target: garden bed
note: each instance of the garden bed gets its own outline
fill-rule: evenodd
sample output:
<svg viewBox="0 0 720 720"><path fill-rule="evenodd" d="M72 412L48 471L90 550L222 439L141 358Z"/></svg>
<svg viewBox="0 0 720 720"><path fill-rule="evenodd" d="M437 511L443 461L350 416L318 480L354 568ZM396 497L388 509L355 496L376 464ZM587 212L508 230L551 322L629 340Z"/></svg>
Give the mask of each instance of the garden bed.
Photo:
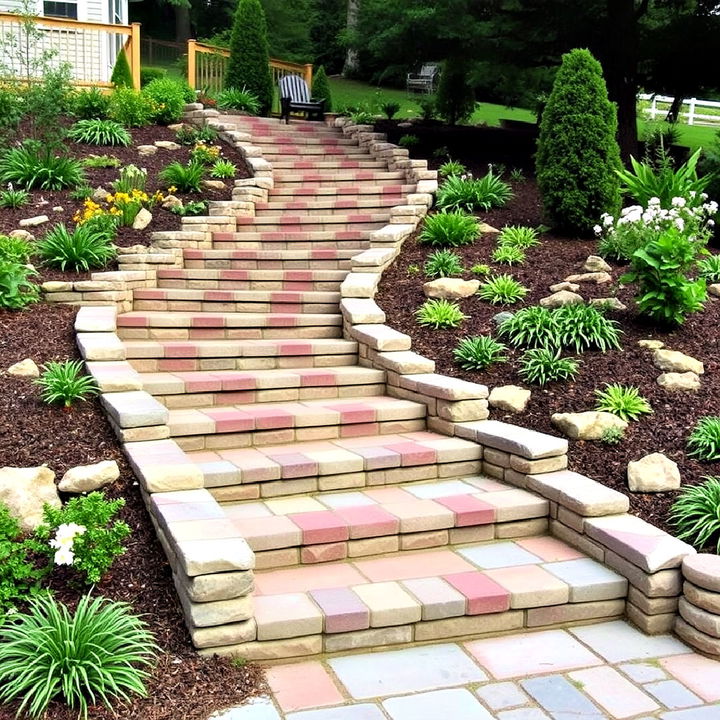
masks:
<svg viewBox="0 0 720 720"><path fill-rule="evenodd" d="M532 388L532 398L523 414L508 414L493 409L490 417L555 435L559 434L549 421L552 413L591 411L597 402L593 391L613 382L637 386L653 407L654 413L630 424L623 440L614 447L600 442L571 441L570 467L630 496L631 511L669 532L668 511L676 492L645 494L628 492L626 477L627 464L650 453L662 452L678 464L683 484L695 484L706 475L720 475L720 462L699 462L686 455L687 434L701 416L717 414L720 407L720 364L718 330L720 323L720 299L710 297L703 312L690 315L683 327L663 333L637 315L631 287L619 287L617 281L626 268L612 262L612 285L582 284L579 293L586 299L614 296L627 306L627 311L608 313L622 328L622 351L588 352L580 355L580 371L575 381L550 384L543 388L525 385L517 374L520 351L509 348L509 362L496 364L481 372L462 370L452 359L452 350L462 337L496 333L493 316L503 310L515 311L551 294L548 287L580 272L587 257L597 252L597 242L589 239L568 239L545 232L539 246L528 249L525 264L512 266L493 264L490 259L497 235L485 234L472 245L452 249L462 256L465 269L479 263L490 265L494 273L510 273L530 291L518 304L506 307L492 305L475 296L459 301L462 311L471 317L456 330L434 330L418 326L413 312L424 303L422 266L434 248L419 244L415 236L406 242L400 255L383 276L376 300L387 314L389 324L413 338L413 350L436 360L438 372L485 384L491 387L509 384L524 385ZM661 371L652 364L652 352L638 346L639 339L660 339L669 349L681 351L705 363L699 392L667 392L655 382ZM512 183L514 196L506 206L480 215L481 219L499 230L506 225L538 226L542 223L540 200L534 180ZM463 278L474 277L467 269Z"/></svg>
<svg viewBox="0 0 720 720"><path fill-rule="evenodd" d="M0 376L0 466L28 467L47 463L59 480L69 467L114 459L120 467L120 478L104 490L108 499L123 497L126 503L119 515L133 530L126 542L127 551L116 560L107 576L93 589L93 595L128 602L135 613L143 615L160 647L158 660L148 684L148 698L114 703L114 712L103 707L90 707L89 716L95 720L137 720L206 720L213 711L239 704L263 689L262 671L255 665L236 667L226 659L198 657L191 644L172 580L172 574L142 500L137 482L97 399L78 403L69 411L42 403L37 385L28 378L13 377L2 372ZM36 304L21 312L0 311L0 368L4 369L29 356L39 365L51 360L62 360L79 357L73 325L77 308L61 305ZM58 600L74 606L85 589L74 586L70 569L58 567L52 572L50 585ZM75 720L78 713L59 703L51 703L46 716L55 720ZM9 720L14 717L15 705L0 705L0 720Z"/></svg>

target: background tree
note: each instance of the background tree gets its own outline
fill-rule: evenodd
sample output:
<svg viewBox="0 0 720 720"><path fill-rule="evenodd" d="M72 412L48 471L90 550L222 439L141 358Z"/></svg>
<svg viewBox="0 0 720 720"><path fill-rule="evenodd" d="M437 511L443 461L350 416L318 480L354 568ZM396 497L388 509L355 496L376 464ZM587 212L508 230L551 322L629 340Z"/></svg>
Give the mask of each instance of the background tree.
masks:
<svg viewBox="0 0 720 720"><path fill-rule="evenodd" d="M324 68L321 64L314 72L312 83L312 97L319 99L325 98L325 112L332 112L332 105L333 107L331 92L327 76Z"/></svg>
<svg viewBox="0 0 720 720"><path fill-rule="evenodd" d="M617 127L615 106L609 101L601 67L588 50L576 49L564 55L542 117L536 162L537 178L546 216L558 229L573 233L587 233L604 211L615 215L620 205L620 185L616 170L621 167L616 135Z"/></svg>
<svg viewBox="0 0 720 720"><path fill-rule="evenodd" d="M116 87L124 87L133 88L133 83L132 74L125 50L121 49L116 58L116 61L111 76L111 83Z"/></svg>
<svg viewBox="0 0 720 720"><path fill-rule="evenodd" d="M440 116L452 125L470 118L475 108L475 96L473 88L469 85L468 74L468 64L464 57L453 55L445 61L441 72L436 101L436 109Z"/></svg>

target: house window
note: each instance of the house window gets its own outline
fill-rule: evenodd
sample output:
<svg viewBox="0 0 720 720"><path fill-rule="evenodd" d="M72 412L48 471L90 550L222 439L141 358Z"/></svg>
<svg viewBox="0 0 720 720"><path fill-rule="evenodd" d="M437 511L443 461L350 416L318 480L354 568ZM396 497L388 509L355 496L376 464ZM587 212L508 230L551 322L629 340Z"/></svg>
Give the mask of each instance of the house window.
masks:
<svg viewBox="0 0 720 720"><path fill-rule="evenodd" d="M78 2L59 2L47 0L43 2L43 15L46 17L54 17L72 19L78 20Z"/></svg>

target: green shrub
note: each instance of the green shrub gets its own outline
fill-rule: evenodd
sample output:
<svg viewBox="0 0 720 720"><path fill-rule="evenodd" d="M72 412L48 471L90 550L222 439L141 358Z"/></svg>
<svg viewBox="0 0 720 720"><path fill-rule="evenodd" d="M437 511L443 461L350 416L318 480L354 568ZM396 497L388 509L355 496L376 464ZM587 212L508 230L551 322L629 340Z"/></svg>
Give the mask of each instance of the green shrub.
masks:
<svg viewBox="0 0 720 720"><path fill-rule="evenodd" d="M168 187L173 186L182 192L199 192L205 171L205 167L202 163L190 161L187 165L183 165L178 162L171 163L162 170L159 174L159 179Z"/></svg>
<svg viewBox="0 0 720 720"><path fill-rule="evenodd" d="M244 88L227 88L221 91L217 98L217 104L220 109L229 110L238 110L253 115L258 115L261 109L261 106L258 98L255 94L243 87Z"/></svg>
<svg viewBox="0 0 720 720"><path fill-rule="evenodd" d="M160 67L144 66L146 67L141 67L140 76L141 87L144 87L154 80L159 79L163 79L167 77L167 69Z"/></svg>
<svg viewBox="0 0 720 720"><path fill-rule="evenodd" d="M211 143L217 139L218 134L214 127L208 125L198 126L184 125L176 131L176 141L181 144L186 145L193 145L199 142Z"/></svg>
<svg viewBox="0 0 720 720"><path fill-rule="evenodd" d="M28 263L34 251L32 244L24 238L0 235L0 259L24 264Z"/></svg>
<svg viewBox="0 0 720 720"><path fill-rule="evenodd" d="M381 103L380 108L381 110L388 120L392 120L399 111L401 107L400 103L393 101L386 101Z"/></svg>
<svg viewBox="0 0 720 720"><path fill-rule="evenodd" d="M462 176L449 176L440 186L437 193L437 204L440 209L465 209L469 211L481 210L486 211L494 207L502 207L512 196L512 190L508 184L491 170L482 178L478 179Z"/></svg>
<svg viewBox="0 0 720 720"><path fill-rule="evenodd" d="M437 246L443 246L456 247L469 244L475 241L479 235L479 222L475 217L458 210L449 212L443 212L427 216L424 222L424 226L419 237L419 242Z"/></svg>
<svg viewBox="0 0 720 720"><path fill-rule="evenodd" d="M419 106L421 118L424 122L429 122L433 120L437 117L437 103L435 95L426 95L417 101Z"/></svg>
<svg viewBox="0 0 720 720"><path fill-rule="evenodd" d="M374 114L369 109L359 109L351 112L350 117L353 125L373 125L376 119Z"/></svg>
<svg viewBox="0 0 720 720"><path fill-rule="evenodd" d="M499 245L493 252L491 256L493 262L512 266L514 264L522 264L526 258L525 252L519 247L511 245Z"/></svg>
<svg viewBox="0 0 720 720"><path fill-rule="evenodd" d="M619 150L616 139L617 121L615 106L609 101L601 67L588 50L576 49L564 55L542 116L536 161L537 179L546 216L557 227L568 232L587 233L603 212L614 214L620 205L619 180L615 171L620 168Z"/></svg>
<svg viewBox="0 0 720 720"><path fill-rule="evenodd" d="M42 78L29 84L24 90L25 116L26 123L23 128L24 136L37 142L49 152L57 148L66 135L65 125L60 118L70 110L72 92L69 63L60 63L55 67L46 66L42 71Z"/></svg>
<svg viewBox="0 0 720 720"><path fill-rule="evenodd" d="M560 351L540 347L527 350L520 359L519 374L526 382L543 386L550 382L575 379L578 371L578 361L571 358L560 358Z"/></svg>
<svg viewBox="0 0 720 720"><path fill-rule="evenodd" d="M527 295L528 290L517 281L510 274L503 274L492 277L480 285L478 289L477 294L480 298L494 305L510 305L516 303ZM476 268L473 272L477 272Z"/></svg>
<svg viewBox="0 0 720 720"><path fill-rule="evenodd" d="M638 288L635 298L639 312L657 323L669 325L682 325L689 314L702 310L707 295L705 278L691 279L688 275L695 269L698 256L703 246L676 228L670 228L633 253L631 260L631 271L620 278L621 283L637 282Z"/></svg>
<svg viewBox="0 0 720 720"><path fill-rule="evenodd" d="M529 306L518 311L510 318L501 323L498 329L500 336L506 338L514 347L539 348L557 348L561 345L560 334L560 329L555 316L550 310L541 306Z"/></svg>
<svg viewBox="0 0 720 720"><path fill-rule="evenodd" d="M120 170L118 179L110 183L115 192L131 194L134 190L145 191L147 182L147 170L144 168L139 168L131 163Z"/></svg>
<svg viewBox="0 0 720 720"><path fill-rule="evenodd" d="M698 266L700 276L710 283L720 283L720 255L709 255L709 256L699 261Z"/></svg>
<svg viewBox="0 0 720 720"><path fill-rule="evenodd" d="M428 258L424 266L425 275L431 278L459 276L463 271L462 258L456 253L450 250L439 250L432 253Z"/></svg>
<svg viewBox="0 0 720 720"><path fill-rule="evenodd" d="M30 197L27 191L20 189L15 189L11 186L4 190L0 191L0 208L8 208L17 209L27 204Z"/></svg>
<svg viewBox="0 0 720 720"><path fill-rule="evenodd" d="M154 103L148 102L148 98L138 91L125 87L118 87L112 94L110 98L110 105L108 113L109 118L126 127L141 127L149 125L155 111Z"/></svg>
<svg viewBox="0 0 720 720"><path fill-rule="evenodd" d="M156 78L148 83L143 89L141 94L150 101L153 110L151 119L158 124L166 125L179 122L182 117L186 100L184 86L181 82L172 78Z"/></svg>
<svg viewBox="0 0 720 720"><path fill-rule="evenodd" d="M0 87L0 107L4 110L0 114L0 142L6 143L16 136L18 129L26 110L25 100L14 88L8 87Z"/></svg>
<svg viewBox="0 0 720 720"><path fill-rule="evenodd" d="M607 384L604 390L595 390L597 401L595 410L609 412L626 421L638 420L642 415L652 413L652 409L648 401L640 395L639 388L632 386L626 386L618 383Z"/></svg>
<svg viewBox="0 0 720 720"><path fill-rule="evenodd" d="M115 88L133 88L133 81L132 74L125 50L121 49L117 56L110 79Z"/></svg>
<svg viewBox="0 0 720 720"><path fill-rule="evenodd" d="M459 306L456 302L451 302L445 299L432 299L425 302L415 313L418 324L422 326L431 327L435 329L459 327L467 317L461 310Z"/></svg>
<svg viewBox="0 0 720 720"><path fill-rule="evenodd" d="M324 99L325 103L324 107L326 112L332 112L333 104L330 86L324 66L320 65L314 73L312 81L312 98L316 100Z"/></svg>
<svg viewBox="0 0 720 720"><path fill-rule="evenodd" d="M688 455L695 457L703 461L708 461L712 462L720 460L720 416L705 416L700 419L693 429L689 437L687 445L688 449Z"/></svg>
<svg viewBox="0 0 720 720"><path fill-rule="evenodd" d="M48 404L62 403L64 407L69 408L77 401L84 401L89 397L97 394L99 390L92 376L83 374L83 364L80 360L59 362L51 361L44 366L42 375L34 381L41 389L41 397Z"/></svg>
<svg viewBox="0 0 720 720"><path fill-rule="evenodd" d="M83 183L85 178L82 166L79 161L62 155L55 155L50 147L44 147L33 141L26 142L5 152L0 159L0 182L11 183L27 190L35 189L44 190L59 190L75 187Z"/></svg>
<svg viewBox="0 0 720 720"><path fill-rule="evenodd" d="M619 426L615 425L613 426L607 427L602 431L600 441L605 444L610 445L617 445L625 438L625 429Z"/></svg>
<svg viewBox="0 0 720 720"><path fill-rule="evenodd" d="M68 136L73 140L80 143L102 146L128 146L132 140L129 132L120 124L112 120L93 119L80 120L73 125L68 132Z"/></svg>
<svg viewBox="0 0 720 720"><path fill-rule="evenodd" d="M266 18L260 0L239 0L236 7L230 41L230 55L225 83L225 87L238 88L245 88L256 96L260 105L260 114L267 115L271 109L274 91L269 66L269 56Z"/></svg>
<svg viewBox="0 0 720 720"><path fill-rule="evenodd" d="M64 224L60 223L49 230L37 244L38 253L46 265L64 270L85 271L102 268L116 257L117 249L105 233L101 232L91 224L86 223L76 227L74 231L69 230Z"/></svg>
<svg viewBox="0 0 720 720"><path fill-rule="evenodd" d="M23 262L0 258L0 308L12 310L19 310L39 300L40 295L39 286L30 279L38 275L34 269Z"/></svg>
<svg viewBox="0 0 720 720"><path fill-rule="evenodd" d="M237 171L235 164L228 160L218 159L213 164L210 171L210 176L213 178L225 179L234 177Z"/></svg>
<svg viewBox="0 0 720 720"><path fill-rule="evenodd" d="M558 328L558 336L560 347L574 350L577 354L590 350L598 350L605 352L610 349L620 349L620 331L617 321L606 318L602 309L595 305L587 305L583 303L562 306L552 311L553 316Z"/></svg>
<svg viewBox="0 0 720 720"><path fill-rule="evenodd" d="M474 265L470 269L471 273L479 275L484 276L488 275L492 273L492 268L486 264L479 263Z"/></svg>
<svg viewBox="0 0 720 720"><path fill-rule="evenodd" d="M416 135L410 134L405 134L399 138L398 143L399 147L405 148L409 150L415 147L419 144L420 140Z"/></svg>
<svg viewBox="0 0 720 720"><path fill-rule="evenodd" d="M525 249L539 245L538 232L536 229L524 226L505 226L499 234L497 239L498 245L505 245Z"/></svg>
<svg viewBox="0 0 720 720"><path fill-rule="evenodd" d="M461 163L457 161L448 160L439 167L438 173L441 178L447 178L453 176L462 176L467 172L467 168Z"/></svg>
<svg viewBox="0 0 720 720"><path fill-rule="evenodd" d="M671 508L669 516L670 521L677 530L677 537L690 543L699 550L712 547L716 553L720 553L720 477L705 477L699 485L683 487Z"/></svg>
<svg viewBox="0 0 720 720"><path fill-rule="evenodd" d="M122 498L107 500L102 492L94 491L85 496L74 497L59 509L46 505L43 514L43 524L35 531L35 539L55 565L69 564L82 578L87 585L100 582L117 558L125 552L123 543L130 534L130 528L125 522L115 519L126 503Z"/></svg>
<svg viewBox="0 0 720 720"><path fill-rule="evenodd" d="M203 201L187 201L184 205L180 205L171 207L171 212L182 217L187 216L196 216L205 214L207 210L207 203Z"/></svg>
<svg viewBox="0 0 720 720"><path fill-rule="evenodd" d="M483 370L495 363L504 362L508 359L505 353L507 347L490 336L477 336L463 338L453 351L453 357L456 363L464 370Z"/></svg>
<svg viewBox="0 0 720 720"><path fill-rule="evenodd" d="M119 158L111 155L97 155L91 154L82 160L83 166L87 168L98 168L102 169L111 168L119 168L122 164Z"/></svg>
<svg viewBox="0 0 720 720"><path fill-rule="evenodd" d="M522 169L518 168L515 168L510 171L510 178L511 182L519 183L520 182L524 182L526 178L524 173Z"/></svg>
<svg viewBox="0 0 720 720"><path fill-rule="evenodd" d="M110 98L108 94L101 92L99 88L94 87L87 90L82 90L78 92L72 97L71 104L71 111L73 115L80 119L106 119L110 105Z"/></svg>
<svg viewBox="0 0 720 720"><path fill-rule="evenodd" d="M436 100L436 110L443 119L451 125L468 120L473 114L475 107L475 100L474 91L468 81L468 63L463 55L456 55L448 58L445 62L440 77Z"/></svg>
<svg viewBox="0 0 720 720"><path fill-rule="evenodd" d="M154 639L144 622L131 613L128 604L83 596L74 612L56 601L49 593L32 599L28 612L9 617L0 629L0 702L19 701L18 714L27 713L32 719L44 716L49 703L57 698L72 708L78 708L80 718L88 718L88 704L101 702L111 709L113 699L127 700L132 695L146 696L145 681L150 675L144 668L150 666L157 649Z"/></svg>

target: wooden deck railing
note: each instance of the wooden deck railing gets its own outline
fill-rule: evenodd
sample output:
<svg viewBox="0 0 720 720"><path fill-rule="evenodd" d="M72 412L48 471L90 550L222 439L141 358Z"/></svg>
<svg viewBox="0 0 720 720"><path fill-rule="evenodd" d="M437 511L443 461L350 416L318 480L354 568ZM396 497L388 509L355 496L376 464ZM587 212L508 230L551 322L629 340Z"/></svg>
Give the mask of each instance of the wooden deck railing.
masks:
<svg viewBox="0 0 720 720"><path fill-rule="evenodd" d="M188 59L188 82L192 88L212 93L217 93L223 89L230 53L228 49L201 43L195 40L189 40L187 53ZM310 88L312 81L313 68L312 64L303 64L293 63L271 58L269 63L272 75L273 84L276 88L280 77L287 74L295 74L303 78Z"/></svg>
<svg viewBox="0 0 720 720"><path fill-rule="evenodd" d="M33 22L42 35L40 40L34 37L29 40L24 31L23 17L16 13L0 12L0 45L6 49L13 46L23 48L24 53L5 52L4 62L17 78L32 79L32 71L41 57L50 57L50 63L66 63L70 65L73 82L79 86L91 86L110 87L110 79L117 54L121 47L125 49L132 75L134 88L140 89L140 24L120 25L41 17L35 18Z"/></svg>

